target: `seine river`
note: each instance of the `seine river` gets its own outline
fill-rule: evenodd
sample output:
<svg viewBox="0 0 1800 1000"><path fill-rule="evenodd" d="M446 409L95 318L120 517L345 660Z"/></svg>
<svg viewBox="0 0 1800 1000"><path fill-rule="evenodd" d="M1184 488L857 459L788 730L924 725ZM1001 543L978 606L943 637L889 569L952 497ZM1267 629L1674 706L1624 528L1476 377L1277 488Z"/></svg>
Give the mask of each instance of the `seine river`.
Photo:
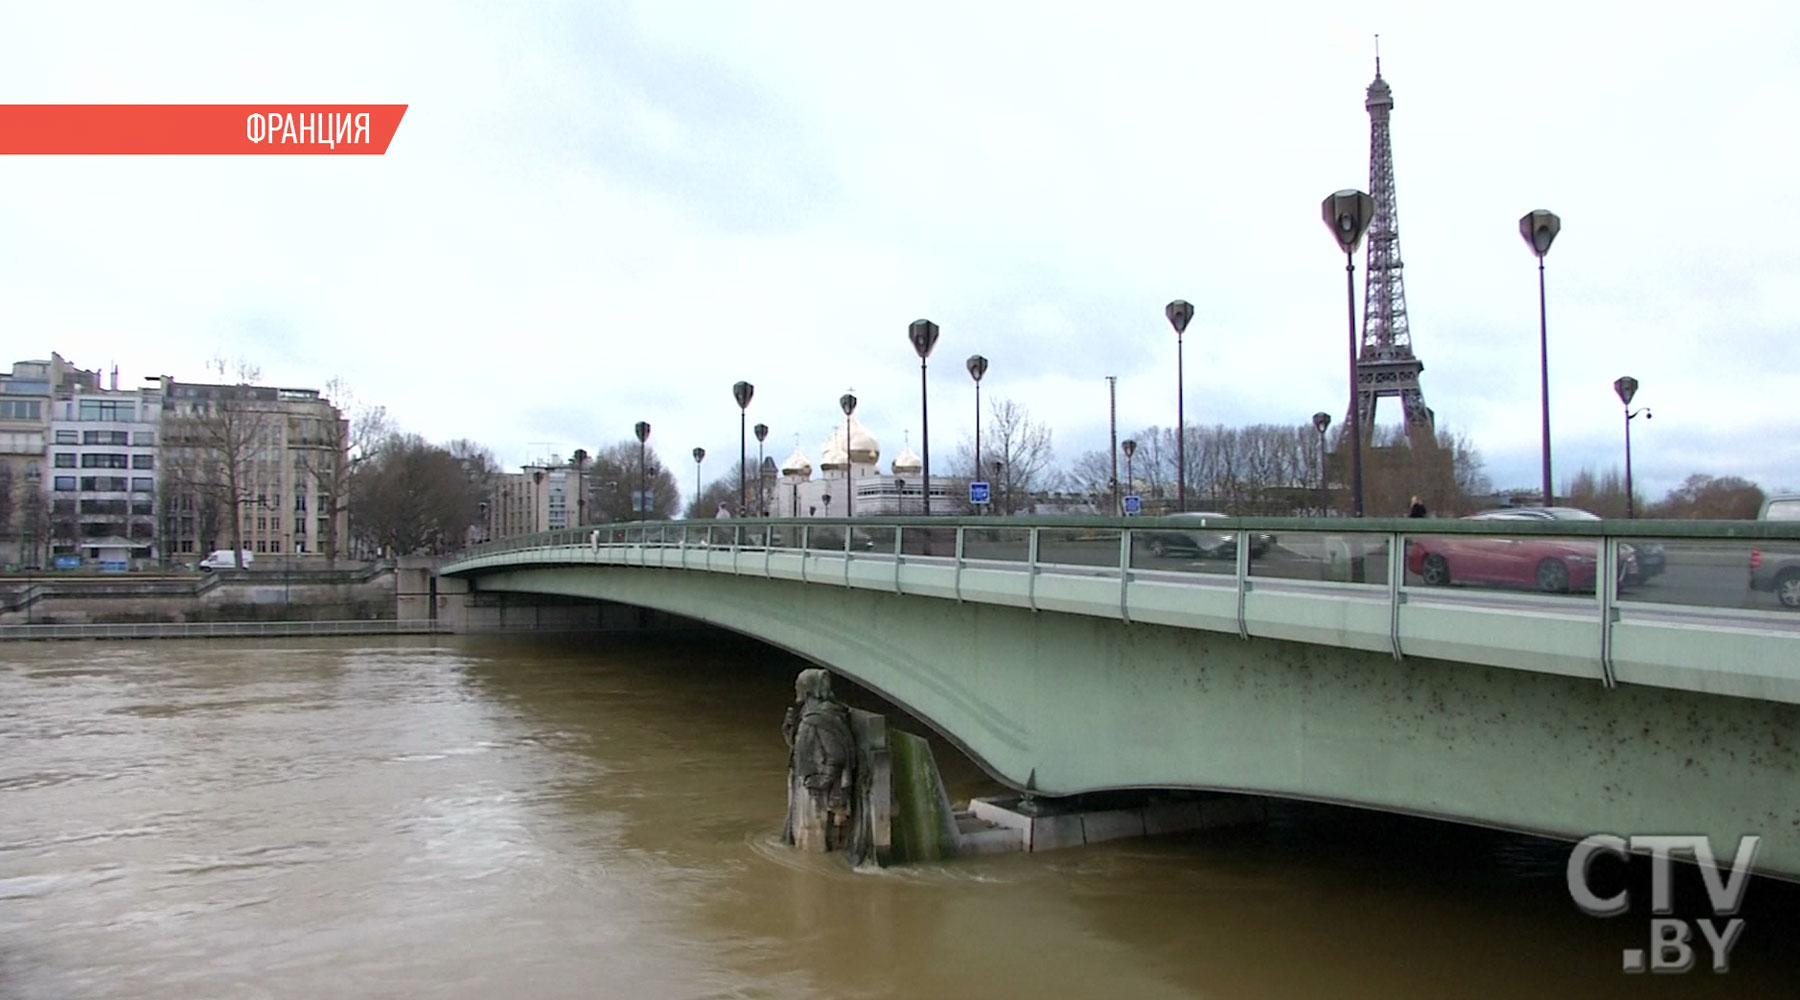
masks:
<svg viewBox="0 0 1800 1000"><path fill-rule="evenodd" d="M714 638L461 638L0 644L0 996L12 1000L99 998L579 998L876 997L1535 998L1800 996L1799 895L1789 883L1753 883L1729 975L1712 974L1702 941L1696 970L1680 977L1622 974L1620 950L1648 943L1648 912L1601 920L1579 913L1564 890L1565 844L1319 806L1279 806L1260 828L863 874L777 846L786 755L778 729L799 663L779 652ZM939 747L954 798L996 790L976 769ZM848 702L879 708L873 698L843 685Z"/></svg>

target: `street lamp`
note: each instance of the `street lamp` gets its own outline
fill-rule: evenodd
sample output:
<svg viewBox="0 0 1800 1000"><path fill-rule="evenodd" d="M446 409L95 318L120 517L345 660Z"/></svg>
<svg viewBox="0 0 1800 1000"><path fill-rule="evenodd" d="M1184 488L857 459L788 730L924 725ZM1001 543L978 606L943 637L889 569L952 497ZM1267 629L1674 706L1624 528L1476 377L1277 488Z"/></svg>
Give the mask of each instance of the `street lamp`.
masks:
<svg viewBox="0 0 1800 1000"><path fill-rule="evenodd" d="M845 505L847 518L853 516L854 485L852 480L853 472L853 461L851 453L851 424L850 419L859 401L853 394L845 393L839 400L840 406L845 415L844 455L846 478L846 486Z"/></svg>
<svg viewBox="0 0 1800 1000"><path fill-rule="evenodd" d="M1344 189L1333 193L1322 202L1322 218L1345 254L1349 341L1349 433L1352 438L1351 461L1351 516L1363 517L1362 438L1359 400L1358 341L1355 322L1354 254L1373 219L1375 208L1373 198L1360 190Z"/></svg>
<svg viewBox="0 0 1800 1000"><path fill-rule="evenodd" d="M1183 334L1194 314L1194 307L1186 301L1177 299L1165 306L1165 315L1177 333L1178 347L1178 418L1177 422L1178 480L1178 511L1185 511L1185 428L1183 360L1182 352Z"/></svg>
<svg viewBox="0 0 1800 1000"><path fill-rule="evenodd" d="M939 337L940 330L937 324L926 319L918 319L909 325L908 337L921 361L921 386L922 488L923 514L930 515L930 472L927 387L926 376L927 359Z"/></svg>
<svg viewBox="0 0 1800 1000"><path fill-rule="evenodd" d="M634 432L640 443L640 487L637 503L639 510L639 521L646 520L649 509L647 494L646 461L646 443L651 431L651 425L644 421L639 421L634 426Z"/></svg>
<svg viewBox="0 0 1800 1000"><path fill-rule="evenodd" d="M966 362L966 368L975 383L975 425L974 460L974 480L979 480L981 467L980 456L981 447L980 430L980 389L981 381L988 367L988 360L980 355L971 355Z"/></svg>
<svg viewBox="0 0 1800 1000"><path fill-rule="evenodd" d="M737 509L737 515L742 516L746 506L745 466L747 459L747 449L745 423L747 407L754 396L754 386L746 381L739 381L733 385L733 396L740 408L740 479L739 502Z"/></svg>
<svg viewBox="0 0 1800 1000"><path fill-rule="evenodd" d="M1519 225L1521 235L1538 259L1540 302L1540 352L1542 449L1542 481L1543 505L1553 506L1547 355L1547 331L1544 258L1560 229L1560 217L1547 210L1535 210L1521 217Z"/></svg>
<svg viewBox="0 0 1800 1000"><path fill-rule="evenodd" d="M1128 439L1122 442L1120 446L1126 458L1126 475L1125 480L1127 493L1131 492L1134 481L1132 470L1132 459L1138 443L1133 439Z"/></svg>
<svg viewBox="0 0 1800 1000"><path fill-rule="evenodd" d="M1624 376L1614 381L1615 391L1625 408L1625 485L1628 519L1635 519L1635 502L1632 481L1631 432L1631 420L1641 414L1648 420L1652 418L1652 413L1648 407L1631 410L1630 405L1639 386L1638 380L1630 376Z"/></svg>
<svg viewBox="0 0 1800 1000"><path fill-rule="evenodd" d="M1320 516L1326 516L1329 509L1329 490L1328 483L1329 477L1326 444L1326 434L1332 419L1329 413L1321 411L1315 413L1312 418L1312 423L1319 436L1319 452L1321 467L1320 506Z"/></svg>
<svg viewBox="0 0 1800 1000"><path fill-rule="evenodd" d="M763 448L769 429L766 424L759 423L751 429L759 445L758 474L758 498L757 511L759 517L767 517L763 461Z"/></svg>
<svg viewBox="0 0 1800 1000"><path fill-rule="evenodd" d="M700 501L702 490L702 481L701 464L706 454L704 447L695 447L692 451L692 456L696 464L696 490L693 507L693 516L698 517L700 513Z"/></svg>

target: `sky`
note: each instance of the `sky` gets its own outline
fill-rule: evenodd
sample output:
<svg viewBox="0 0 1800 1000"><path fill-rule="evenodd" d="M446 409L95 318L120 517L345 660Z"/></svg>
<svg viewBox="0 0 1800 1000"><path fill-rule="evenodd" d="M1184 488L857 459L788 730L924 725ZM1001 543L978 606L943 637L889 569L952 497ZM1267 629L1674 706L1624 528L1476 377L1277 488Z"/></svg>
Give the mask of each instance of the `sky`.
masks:
<svg viewBox="0 0 1800 1000"><path fill-rule="evenodd" d="M1369 184L1369 120L1363 104L1379 32L1383 75L1393 89L1392 138L1411 336L1439 427L1469 437L1499 488L1539 483L1538 263L1517 233L1522 213L1548 207L1564 225L1545 263L1554 478L1623 465L1624 416L1611 382L1632 374L1654 419L1631 424L1637 488L1656 498L1692 473L1745 476L1769 489L1800 488L1800 180L1800 5L1746 2L1682 8L1678 17L1626 3L865 3L663 1L646 3L17 4L0 16L0 89L8 103L404 103L410 106L386 155L363 157L10 157L0 169L0 362L60 354L83 368L204 381L212 357L253 361L268 384L318 388L335 378L429 440L479 440L507 466L629 440L638 420L677 471L703 446L709 481L736 459L736 380L756 385L747 418L771 427L766 451L779 461L798 445L815 463L847 389L887 459L921 442L920 376L906 326L924 316L943 329L927 370L934 472L971 436L975 396L963 359L988 357L983 397L1016 400L1051 431L1061 465L1108 444L1108 375L1117 376L1119 435L1176 422L1176 343L1163 304L1184 297L1197 307L1183 344L1186 418L1193 424L1306 423L1316 410L1345 415L1347 342L1342 256L1319 217L1322 197ZM1377 421L1399 423L1398 401L1385 399Z"/></svg>

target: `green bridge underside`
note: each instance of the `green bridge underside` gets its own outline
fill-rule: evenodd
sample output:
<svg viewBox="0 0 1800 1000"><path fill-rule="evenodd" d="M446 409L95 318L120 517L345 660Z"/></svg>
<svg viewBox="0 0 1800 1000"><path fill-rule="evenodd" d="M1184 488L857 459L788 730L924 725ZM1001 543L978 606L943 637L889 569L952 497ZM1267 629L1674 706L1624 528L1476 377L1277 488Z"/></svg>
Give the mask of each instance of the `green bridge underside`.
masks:
<svg viewBox="0 0 1800 1000"><path fill-rule="evenodd" d="M1800 766L1800 704L1652 684L1607 685L1588 677L1226 632L776 577L627 565L510 560L498 552L446 566L481 591L579 596L664 610L761 639L846 675L913 711L1009 785L1053 796L1127 787L1234 790L1364 806L1572 838L1592 834L1705 834L1728 846L1747 833L1764 836L1759 870L1800 876L1800 805L1794 793Z"/></svg>

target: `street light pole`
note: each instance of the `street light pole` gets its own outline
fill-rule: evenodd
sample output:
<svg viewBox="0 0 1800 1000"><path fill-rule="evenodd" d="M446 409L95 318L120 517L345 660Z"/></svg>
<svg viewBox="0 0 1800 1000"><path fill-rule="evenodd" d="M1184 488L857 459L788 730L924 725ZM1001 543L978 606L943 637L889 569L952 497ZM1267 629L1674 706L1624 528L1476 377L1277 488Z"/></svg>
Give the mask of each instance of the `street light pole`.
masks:
<svg viewBox="0 0 1800 1000"><path fill-rule="evenodd" d="M1648 407L1634 411L1629 407L1639 386L1638 380L1630 376L1624 376L1614 381L1615 391L1625 408L1625 485L1628 519L1635 519L1635 496L1633 491L1631 435L1631 421L1641 414L1648 420L1652 418L1652 413Z"/></svg>
<svg viewBox="0 0 1800 1000"><path fill-rule="evenodd" d="M923 514L930 515L930 472L927 381L927 359L939 337L940 329L936 323L926 319L918 319L909 325L908 337L921 361L921 392L922 488Z"/></svg>
<svg viewBox="0 0 1800 1000"><path fill-rule="evenodd" d="M1352 439L1351 460L1351 516L1363 517L1362 432L1360 415L1358 346L1355 319L1354 254L1374 216L1374 200L1360 190L1344 189L1329 195L1322 203L1322 217L1345 254L1349 343L1349 432Z"/></svg>
<svg viewBox="0 0 1800 1000"><path fill-rule="evenodd" d="M706 454L704 447L695 447L692 451L692 456L696 463L696 491L693 504L693 516L697 518L700 514L700 500L702 492L702 476L701 465Z"/></svg>
<svg viewBox="0 0 1800 1000"><path fill-rule="evenodd" d="M1110 485L1114 516L1122 516L1118 472L1118 443L1116 427L1116 376L1106 376L1109 388L1109 425Z"/></svg>
<svg viewBox="0 0 1800 1000"><path fill-rule="evenodd" d="M851 417L856 408L858 401L855 395L847 393L840 397L839 403L845 417L844 454L846 478L845 503L845 518L853 516L854 485L853 480L854 465L851 450Z"/></svg>
<svg viewBox="0 0 1800 1000"><path fill-rule="evenodd" d="M759 423L751 429L759 445L758 471L757 482L757 517L767 517L767 507L763 466L764 458L764 442L769 432L769 427L765 424Z"/></svg>
<svg viewBox="0 0 1800 1000"><path fill-rule="evenodd" d="M1326 446L1326 433L1332 419L1329 413L1322 411L1313 414L1312 422L1319 436L1319 453L1321 465L1320 502L1320 516L1326 516L1329 509L1328 464Z"/></svg>
<svg viewBox="0 0 1800 1000"><path fill-rule="evenodd" d="M1126 457L1126 471L1125 484L1128 495L1131 490L1134 480L1132 469L1132 459L1137 446L1135 439L1128 439L1120 443L1120 447Z"/></svg>
<svg viewBox="0 0 1800 1000"><path fill-rule="evenodd" d="M966 367L975 384L975 429L974 452L974 473L973 480L977 481L981 479L980 397L981 381L988 367L988 360L980 355L971 355L966 362Z"/></svg>
<svg viewBox="0 0 1800 1000"><path fill-rule="evenodd" d="M1542 440L1541 444L1543 505L1547 507L1553 505L1547 354L1547 320L1544 259L1552 243L1560 230L1560 217L1549 211L1540 209L1528 213L1520 219L1519 227L1522 236L1538 259L1540 302L1540 356Z"/></svg>
<svg viewBox="0 0 1800 1000"><path fill-rule="evenodd" d="M650 506L647 495L646 452L646 443L651 431L651 425L644 421L639 421L634 426L634 432L640 443L640 488L638 497L639 521L647 520Z"/></svg>
<svg viewBox="0 0 1800 1000"><path fill-rule="evenodd" d="M740 479L739 502L736 514L741 517L746 506L745 464L747 460L746 417L747 407L753 398L754 386L746 381L739 381L733 385L733 396L740 408Z"/></svg>
<svg viewBox="0 0 1800 1000"><path fill-rule="evenodd" d="M1177 333L1178 349L1178 415L1176 432L1177 446L1178 511L1186 512L1185 489L1185 430L1183 352L1183 335L1194 314L1194 307L1186 301L1178 299L1166 304L1165 316Z"/></svg>

